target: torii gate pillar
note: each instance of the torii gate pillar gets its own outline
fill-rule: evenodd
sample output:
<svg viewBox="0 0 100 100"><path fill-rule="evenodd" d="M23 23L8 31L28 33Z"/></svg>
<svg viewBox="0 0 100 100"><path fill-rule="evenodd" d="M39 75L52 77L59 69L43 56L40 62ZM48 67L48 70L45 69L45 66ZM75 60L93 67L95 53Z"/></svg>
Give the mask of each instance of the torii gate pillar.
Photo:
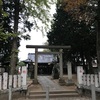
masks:
<svg viewBox="0 0 100 100"><path fill-rule="evenodd" d="M60 80L63 76L63 64L62 59L63 61L62 54L62 49L60 49L60 63L59 61L60 69Z"/></svg>
<svg viewBox="0 0 100 100"><path fill-rule="evenodd" d="M35 48L35 61L34 74L34 78L33 83L37 84L38 82L37 78L38 66L38 48Z"/></svg>
<svg viewBox="0 0 100 100"><path fill-rule="evenodd" d="M60 70L59 83L61 85L65 85L65 80L63 78L63 59L62 55L63 49L60 49L59 53L60 52L59 60L60 60L59 64L60 66Z"/></svg>

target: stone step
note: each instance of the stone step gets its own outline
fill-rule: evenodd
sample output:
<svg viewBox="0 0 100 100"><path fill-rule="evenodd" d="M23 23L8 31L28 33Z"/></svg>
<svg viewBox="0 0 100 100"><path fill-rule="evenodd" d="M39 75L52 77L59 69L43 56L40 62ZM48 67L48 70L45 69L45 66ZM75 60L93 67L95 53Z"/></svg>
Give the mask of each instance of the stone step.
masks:
<svg viewBox="0 0 100 100"><path fill-rule="evenodd" d="M63 90L58 91L60 90L52 90L54 91L49 91L49 94L53 94L66 93L76 93L76 91L74 90L69 91ZM35 91L31 91L30 90L29 95L36 94L46 94L46 91L41 91L33 92Z"/></svg>
<svg viewBox="0 0 100 100"><path fill-rule="evenodd" d="M75 91L50 91L49 94L50 99L51 98L60 97L78 97L80 95ZM46 98L46 92L31 92L30 91L29 96L30 99L37 98Z"/></svg>

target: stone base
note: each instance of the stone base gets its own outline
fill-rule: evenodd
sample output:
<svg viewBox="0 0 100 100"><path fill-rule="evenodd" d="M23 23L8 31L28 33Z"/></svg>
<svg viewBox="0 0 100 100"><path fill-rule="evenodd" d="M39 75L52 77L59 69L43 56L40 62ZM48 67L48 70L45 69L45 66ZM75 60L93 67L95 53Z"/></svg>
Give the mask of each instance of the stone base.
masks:
<svg viewBox="0 0 100 100"><path fill-rule="evenodd" d="M69 79L65 81L67 86L70 86L75 85L73 81L71 80L73 79Z"/></svg>
<svg viewBox="0 0 100 100"><path fill-rule="evenodd" d="M37 79L33 79L33 84L39 84L38 80Z"/></svg>
<svg viewBox="0 0 100 100"><path fill-rule="evenodd" d="M59 78L59 84L62 86L66 85L65 84L65 80L63 78Z"/></svg>

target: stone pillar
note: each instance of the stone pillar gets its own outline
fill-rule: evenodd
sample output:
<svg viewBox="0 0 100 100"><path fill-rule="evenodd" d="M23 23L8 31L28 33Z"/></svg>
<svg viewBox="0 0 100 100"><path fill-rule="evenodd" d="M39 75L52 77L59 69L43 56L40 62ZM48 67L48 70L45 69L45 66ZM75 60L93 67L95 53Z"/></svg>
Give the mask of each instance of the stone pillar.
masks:
<svg viewBox="0 0 100 100"><path fill-rule="evenodd" d="M68 78L66 82L66 85L73 85L72 76L72 68L71 63L72 62L68 61L67 66Z"/></svg>
<svg viewBox="0 0 100 100"><path fill-rule="evenodd" d="M62 53L62 49L60 49L60 55L59 59L60 71L59 81L60 85L65 85L65 82L63 78L63 60Z"/></svg>
<svg viewBox="0 0 100 100"><path fill-rule="evenodd" d="M38 82L37 78L38 66L38 48L35 48L35 63L34 74L34 78L33 83L37 84Z"/></svg>
<svg viewBox="0 0 100 100"><path fill-rule="evenodd" d="M84 66L77 66L77 83L81 85L83 84L83 82L82 77L84 72L83 67Z"/></svg>

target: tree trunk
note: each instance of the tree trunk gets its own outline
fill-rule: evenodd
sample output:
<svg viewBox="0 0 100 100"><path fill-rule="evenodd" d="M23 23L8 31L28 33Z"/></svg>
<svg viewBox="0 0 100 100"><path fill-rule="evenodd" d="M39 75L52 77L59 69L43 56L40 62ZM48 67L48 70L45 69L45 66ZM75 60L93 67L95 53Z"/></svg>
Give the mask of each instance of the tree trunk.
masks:
<svg viewBox="0 0 100 100"><path fill-rule="evenodd" d="M97 28L98 26L97 33L97 63L99 73L100 71L100 0L98 0L98 14L97 12L98 16L97 14L97 21L98 25Z"/></svg>
<svg viewBox="0 0 100 100"><path fill-rule="evenodd" d="M18 37L14 37L13 39L12 48L11 58L10 63L11 71L9 72L13 75L16 71L16 66L18 54L17 52L18 50L18 45L17 47L18 40L17 42ZM18 33L18 27L19 13L19 0L14 0L15 6L15 10L14 15L15 13L14 18L14 34L16 34ZM18 35L16 35L16 36L17 36Z"/></svg>

